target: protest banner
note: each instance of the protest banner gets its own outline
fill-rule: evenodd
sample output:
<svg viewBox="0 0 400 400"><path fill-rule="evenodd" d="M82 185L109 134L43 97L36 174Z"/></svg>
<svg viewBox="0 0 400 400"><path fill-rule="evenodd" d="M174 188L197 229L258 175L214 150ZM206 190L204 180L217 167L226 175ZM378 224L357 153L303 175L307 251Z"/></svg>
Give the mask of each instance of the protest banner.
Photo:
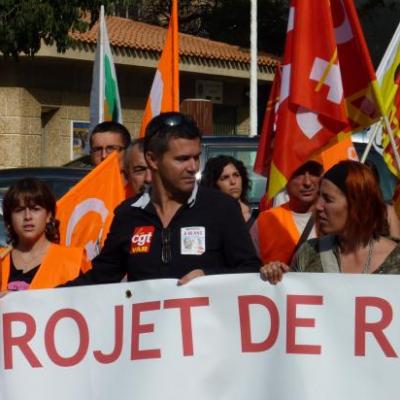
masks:
<svg viewBox="0 0 400 400"><path fill-rule="evenodd" d="M400 301L399 296L400 276L290 273L276 286L263 282L257 274L223 275L199 278L179 288L173 279L120 284L12 293L1 299L0 400L95 399L177 399L206 400L325 399L376 399L393 400L398 398L397 380L400 372Z"/></svg>

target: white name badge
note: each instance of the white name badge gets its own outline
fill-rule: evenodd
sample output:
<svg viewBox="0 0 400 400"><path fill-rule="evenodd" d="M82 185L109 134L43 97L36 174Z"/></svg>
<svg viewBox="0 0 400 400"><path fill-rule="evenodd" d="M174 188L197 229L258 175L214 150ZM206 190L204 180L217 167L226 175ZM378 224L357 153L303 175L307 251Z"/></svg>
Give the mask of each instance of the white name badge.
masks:
<svg viewBox="0 0 400 400"><path fill-rule="evenodd" d="M185 227L181 229L181 255L200 255L204 253L206 249L205 238L205 227Z"/></svg>

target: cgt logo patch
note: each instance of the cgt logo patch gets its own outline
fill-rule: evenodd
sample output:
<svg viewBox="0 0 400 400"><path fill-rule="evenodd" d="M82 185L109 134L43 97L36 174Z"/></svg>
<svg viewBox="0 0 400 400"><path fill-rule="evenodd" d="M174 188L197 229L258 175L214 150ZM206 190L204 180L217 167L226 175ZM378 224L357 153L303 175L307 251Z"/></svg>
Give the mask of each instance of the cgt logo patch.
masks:
<svg viewBox="0 0 400 400"><path fill-rule="evenodd" d="M149 253L154 232L155 228L154 226L143 226L139 227L136 227L133 234L131 241L131 254L142 253Z"/></svg>

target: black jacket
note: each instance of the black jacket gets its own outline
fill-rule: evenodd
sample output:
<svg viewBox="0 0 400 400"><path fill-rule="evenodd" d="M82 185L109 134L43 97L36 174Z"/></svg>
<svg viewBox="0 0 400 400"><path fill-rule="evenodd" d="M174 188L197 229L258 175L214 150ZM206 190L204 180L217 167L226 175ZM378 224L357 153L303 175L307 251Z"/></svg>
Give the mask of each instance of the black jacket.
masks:
<svg viewBox="0 0 400 400"><path fill-rule="evenodd" d="M132 199L128 199L116 208L113 222L101 253L93 261L93 269L70 283L67 286L87 284L119 282L126 273L128 281L164 278L180 278L194 269L203 269L206 274L253 272L258 271L260 264L241 213L239 203L232 198L216 190L197 186L189 201L178 210L167 228L164 228L147 193ZM200 235L200 238L191 239L191 235Z"/></svg>

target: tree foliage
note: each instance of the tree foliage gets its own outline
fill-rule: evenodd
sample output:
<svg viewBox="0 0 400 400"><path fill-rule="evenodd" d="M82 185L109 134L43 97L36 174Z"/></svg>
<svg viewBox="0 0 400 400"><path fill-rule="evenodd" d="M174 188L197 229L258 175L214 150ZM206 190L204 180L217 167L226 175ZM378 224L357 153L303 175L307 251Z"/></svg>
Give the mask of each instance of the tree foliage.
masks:
<svg viewBox="0 0 400 400"><path fill-rule="evenodd" d="M201 36L246 47L250 46L250 0L179 0L179 14L180 32ZM395 29L394 22L388 23L389 18L400 14L400 0L354 0L358 10L366 35L375 58L380 56L379 48L389 40L390 35ZM264 51L279 54L283 53L286 34L286 29L290 0L258 0L258 49ZM170 14L171 0L137 0L135 7L126 9L126 16L141 21L162 26L167 26Z"/></svg>
<svg viewBox="0 0 400 400"><path fill-rule="evenodd" d="M207 16L205 28L210 38L246 47L250 47L250 2L247 0L220 0L216 5L210 14ZM284 45L289 5L289 0L258 0L257 10L258 20L258 49L277 54L282 54Z"/></svg>
<svg viewBox="0 0 400 400"><path fill-rule="evenodd" d="M76 29L82 31L86 29L97 20L101 3L111 9L115 3L109 0L0 0L0 51L3 55L16 57L21 53L32 56L39 50L42 40L47 44L51 44L55 43L58 51L64 52L70 43L70 39L67 32L71 29ZM122 1L128 5L135 1Z"/></svg>
<svg viewBox="0 0 400 400"><path fill-rule="evenodd" d="M86 30L98 19L100 5L104 4L107 13L166 27L170 16L171 0L0 0L0 52L7 56L17 57L20 52L32 56L39 50L42 40L47 44L56 44L58 51L64 52L71 42L68 33L70 29ZM250 46L250 0L178 0L180 32L196 35L245 47ZM258 0L258 46L260 50L282 55L284 47L288 12L290 0ZM384 48L394 29L388 22L390 16L399 15L400 9L400 0L355 0L359 12L370 44L376 57L380 56L381 42L384 42ZM367 31L374 31L370 36ZM376 15L380 16L378 21Z"/></svg>
<svg viewBox="0 0 400 400"><path fill-rule="evenodd" d="M250 0L179 0L179 28L181 32L247 47L249 47L250 35ZM285 35L289 0L258 0L259 48L263 50L278 53L282 51ZM166 27L170 16L171 0L138 0L134 8L125 9L125 14L133 19Z"/></svg>

